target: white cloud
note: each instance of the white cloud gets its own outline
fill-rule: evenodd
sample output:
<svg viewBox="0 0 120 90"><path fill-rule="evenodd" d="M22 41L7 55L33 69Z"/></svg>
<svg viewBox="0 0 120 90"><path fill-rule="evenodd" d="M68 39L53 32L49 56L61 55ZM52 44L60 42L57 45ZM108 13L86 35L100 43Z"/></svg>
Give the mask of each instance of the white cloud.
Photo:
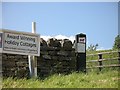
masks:
<svg viewBox="0 0 120 90"><path fill-rule="evenodd" d="M69 36L61 35L58 35L54 36L42 36L40 37L47 41L49 38L63 39L68 39L72 41L72 42L75 40L75 36Z"/></svg>
<svg viewBox="0 0 120 90"><path fill-rule="evenodd" d="M46 41L50 38L54 38L51 36L39 36L42 38Z"/></svg>

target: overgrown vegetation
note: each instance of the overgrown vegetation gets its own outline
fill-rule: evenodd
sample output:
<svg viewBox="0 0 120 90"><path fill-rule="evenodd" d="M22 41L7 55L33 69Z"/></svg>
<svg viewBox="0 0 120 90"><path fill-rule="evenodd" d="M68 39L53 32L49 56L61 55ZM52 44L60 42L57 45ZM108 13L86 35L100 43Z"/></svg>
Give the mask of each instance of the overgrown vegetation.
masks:
<svg viewBox="0 0 120 90"><path fill-rule="evenodd" d="M3 88L118 88L118 71L116 70L112 70L112 69L110 70L102 70L104 71L97 73L99 72L89 72L85 74L86 73L79 73L73 72L73 73L68 75L58 74L53 75L46 78L44 80L40 79L25 79L9 78L3 80Z"/></svg>

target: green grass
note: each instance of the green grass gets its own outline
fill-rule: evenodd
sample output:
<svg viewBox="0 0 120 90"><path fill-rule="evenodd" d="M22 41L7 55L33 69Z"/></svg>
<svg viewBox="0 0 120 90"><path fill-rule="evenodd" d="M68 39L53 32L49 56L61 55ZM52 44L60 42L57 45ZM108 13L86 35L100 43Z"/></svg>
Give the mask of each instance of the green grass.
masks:
<svg viewBox="0 0 120 90"><path fill-rule="evenodd" d="M98 55L96 54L106 52L112 52L113 50L99 50L101 51L91 51L87 52L87 55L91 54L95 54L97 55L93 55L87 56L86 60L88 61L93 60L98 60ZM118 52L114 52L116 53L103 54L102 57L104 59L110 59L118 57ZM118 59L114 60L116 59L112 60L110 60L102 61L103 66L104 65L108 65L117 64L119 63ZM87 67L90 67L99 66L99 62L97 61L98 62L94 62L86 63ZM115 51L116 51L118 50L114 50Z"/></svg>
<svg viewBox="0 0 120 90"><path fill-rule="evenodd" d="M104 54L102 56L103 59L109 58L113 58L118 57L118 53L116 52L117 53ZM101 50L97 51L87 51L87 55L92 54L96 54L106 52L112 52L113 50ZM98 55L95 55L91 56L87 56L87 60L97 60L98 59ZM118 51L116 50L114 50L114 51Z"/></svg>
<svg viewBox="0 0 120 90"><path fill-rule="evenodd" d="M3 79L3 88L118 88L118 72L119 71L110 69L108 70L103 70L102 72L98 73L94 71L95 72L88 72L87 74L83 73L78 73L74 72L70 74L66 75L61 74L57 74L47 77L43 80L44 79L27 79L23 78L25 79L9 78Z"/></svg>
<svg viewBox="0 0 120 90"><path fill-rule="evenodd" d="M8 77L10 78L4 78L3 81L3 88L118 88L118 78L120 81L120 78L118 76L118 72L117 68L103 68L101 72L100 72L98 68L93 70L94 69L87 70L87 71L86 75L85 73L80 73L80 72L78 73L74 72L70 74L66 75L60 74L55 74L45 78L46 79L39 79L41 78L33 79L35 78L29 79L25 79L27 78L22 79L14 78ZM87 54L93 54L101 52L108 52L113 50L102 50L104 51L87 52ZM110 55L105 55L102 57L107 58L112 58L117 56L117 54L108 54ZM87 57L87 60L94 60L98 58L99 57ZM106 64L117 63L113 61L109 61L111 62L106 62ZM94 65L98 65L97 61L95 64L91 63L89 65L91 64L92 66ZM103 63L105 63L104 61Z"/></svg>

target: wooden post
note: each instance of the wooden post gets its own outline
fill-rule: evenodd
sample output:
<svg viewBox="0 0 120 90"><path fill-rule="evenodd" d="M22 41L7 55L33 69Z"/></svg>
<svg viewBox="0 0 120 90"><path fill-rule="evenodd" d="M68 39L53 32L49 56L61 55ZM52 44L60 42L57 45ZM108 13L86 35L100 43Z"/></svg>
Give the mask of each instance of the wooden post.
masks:
<svg viewBox="0 0 120 90"><path fill-rule="evenodd" d="M101 62L102 56L102 54L98 54L98 57L99 67L100 65L99 69L101 72L102 68L102 66L101 68L102 64L102 60Z"/></svg>
<svg viewBox="0 0 120 90"><path fill-rule="evenodd" d="M29 60L29 64L30 76L33 77L37 77L37 60L35 56L30 56L29 54L28 58ZM34 22L32 22L32 33L36 33L36 23Z"/></svg>

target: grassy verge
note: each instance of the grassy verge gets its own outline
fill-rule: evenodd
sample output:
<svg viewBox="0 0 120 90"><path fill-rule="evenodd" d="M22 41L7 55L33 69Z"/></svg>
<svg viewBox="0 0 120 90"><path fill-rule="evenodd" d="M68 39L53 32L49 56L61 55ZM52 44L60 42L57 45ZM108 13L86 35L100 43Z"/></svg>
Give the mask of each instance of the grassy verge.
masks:
<svg viewBox="0 0 120 90"><path fill-rule="evenodd" d="M118 72L119 71L110 69L108 70L103 70L103 71L99 73L93 72L89 72L85 74L86 73L78 73L74 72L68 75L57 74L53 75L50 76L44 79L45 80L39 79L27 79L23 78L25 79L9 78L3 79L3 88L118 88Z"/></svg>

